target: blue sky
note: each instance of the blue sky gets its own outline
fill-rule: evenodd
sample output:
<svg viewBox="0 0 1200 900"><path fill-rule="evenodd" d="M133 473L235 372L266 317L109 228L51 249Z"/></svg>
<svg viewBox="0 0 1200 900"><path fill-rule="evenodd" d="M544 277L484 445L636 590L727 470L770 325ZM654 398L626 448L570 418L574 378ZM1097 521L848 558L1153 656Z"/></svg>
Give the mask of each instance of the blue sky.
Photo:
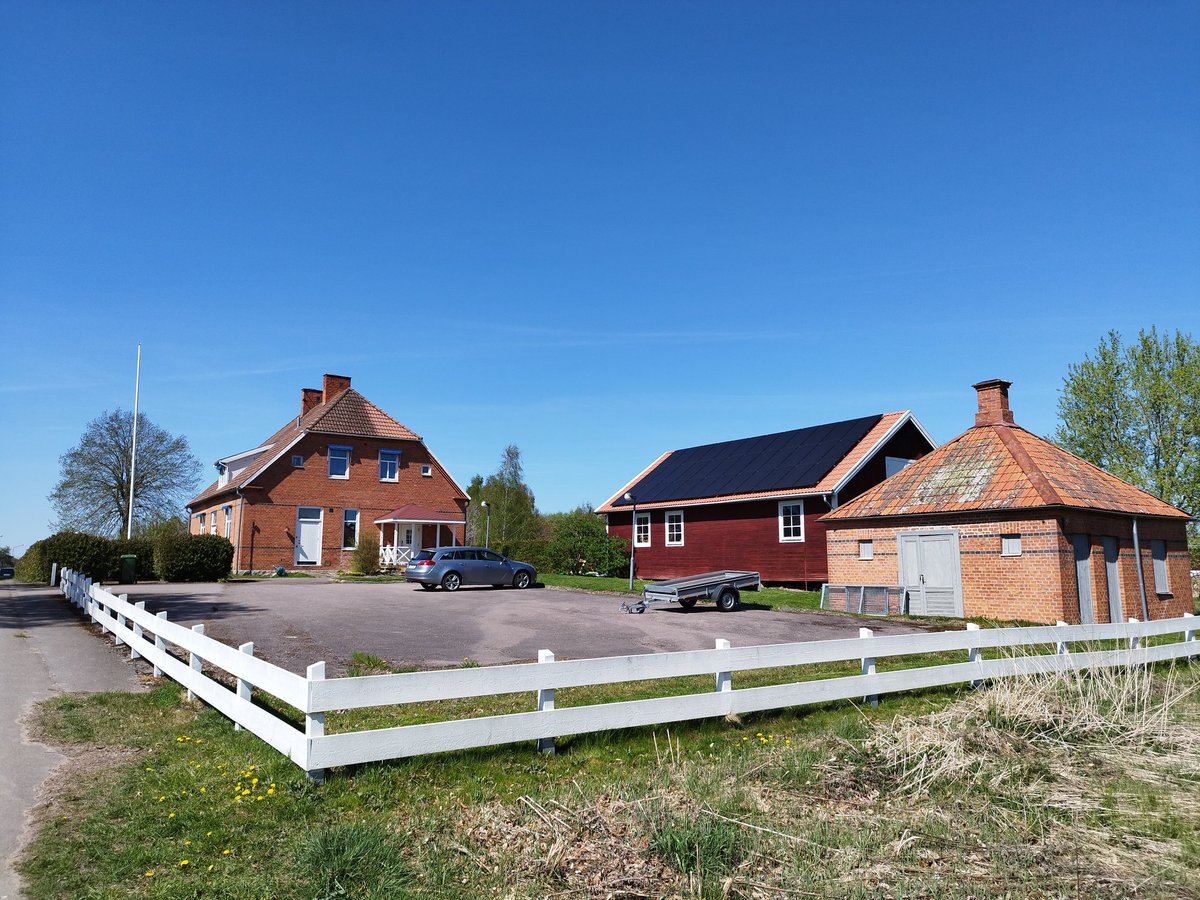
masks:
<svg viewBox="0 0 1200 900"><path fill-rule="evenodd" d="M33 0L0 7L0 306L3 324L0 543L22 548L48 532L59 457L99 412L132 403L135 342L143 342L142 408L157 424L186 435L202 463L255 445L297 411L299 389L334 371L421 435L460 481L495 469L505 444L517 443L541 510L600 502L663 450L909 407L941 441L972 423L975 380L1008 377L1018 424L1049 434L1063 374L1113 328L1129 336L1148 326L1200 333L1200 7L1193 3L67 3Z"/></svg>

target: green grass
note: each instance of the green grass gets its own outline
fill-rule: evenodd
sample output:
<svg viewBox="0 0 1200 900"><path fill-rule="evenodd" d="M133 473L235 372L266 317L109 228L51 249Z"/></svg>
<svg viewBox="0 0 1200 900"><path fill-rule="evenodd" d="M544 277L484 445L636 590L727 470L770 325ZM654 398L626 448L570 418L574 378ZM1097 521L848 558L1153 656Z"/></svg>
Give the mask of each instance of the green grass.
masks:
<svg viewBox="0 0 1200 900"><path fill-rule="evenodd" d="M147 693L57 697L39 706L38 723L47 739L66 746L130 748L112 767L72 778L53 803L21 862L32 898L542 897L550 894L733 897L784 896L797 885L819 896L1070 896L1112 893L1111 885L1141 884L1150 895L1185 896L1200 889L1200 791L1195 778L1199 742L1155 731L1146 747L1152 757L1125 756L1140 740L1135 732L1101 735L1126 721L1101 700L1088 706L1067 696L1046 715L958 687L886 697L878 709L843 702L741 717L561 738L556 756L537 755L528 743L336 769L322 786L311 783L293 764L213 711L187 701L180 687L164 681ZM329 732L532 709L533 695L523 694L328 714ZM559 690L558 707L713 689L710 676ZM1180 728L1200 724L1200 668L1166 671L1146 681L1191 691L1169 716ZM735 673L735 688L858 672L853 663ZM913 767L952 759L978 745L978 756L910 794ZM1076 732L1054 723L1084 706L1108 717L1101 729ZM879 668L960 661L962 653L879 660ZM380 656L355 653L350 671L372 675L391 669Z"/></svg>

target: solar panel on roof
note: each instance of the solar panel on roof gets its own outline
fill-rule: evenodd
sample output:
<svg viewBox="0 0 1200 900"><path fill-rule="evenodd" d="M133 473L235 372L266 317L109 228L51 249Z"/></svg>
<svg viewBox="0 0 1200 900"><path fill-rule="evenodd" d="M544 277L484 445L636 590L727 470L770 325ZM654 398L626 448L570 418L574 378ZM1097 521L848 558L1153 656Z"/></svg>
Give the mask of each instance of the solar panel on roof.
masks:
<svg viewBox="0 0 1200 900"><path fill-rule="evenodd" d="M675 451L632 489L639 504L814 486L866 436L883 416L875 415L790 431L699 446ZM620 497L613 506L629 506L629 502Z"/></svg>

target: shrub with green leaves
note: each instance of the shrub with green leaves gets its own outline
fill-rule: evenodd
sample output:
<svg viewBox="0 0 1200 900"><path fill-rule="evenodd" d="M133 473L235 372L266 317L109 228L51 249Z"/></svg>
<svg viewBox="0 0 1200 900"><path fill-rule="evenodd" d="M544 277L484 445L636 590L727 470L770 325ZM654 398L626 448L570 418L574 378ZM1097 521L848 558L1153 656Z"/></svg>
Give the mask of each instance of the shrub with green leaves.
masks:
<svg viewBox="0 0 1200 900"><path fill-rule="evenodd" d="M234 550L233 546L228 539L215 535L177 535L161 537L155 544L154 555L154 572L160 580L170 582L216 581L227 577L231 572Z"/></svg>
<svg viewBox="0 0 1200 900"><path fill-rule="evenodd" d="M546 551L548 541L539 539L509 541L505 546L497 548L494 544L492 549L497 549L512 559L530 564L540 571L550 568Z"/></svg>
<svg viewBox="0 0 1200 900"><path fill-rule="evenodd" d="M610 575L625 570L628 565L628 542L607 533L605 523L593 512L578 511L550 517L551 536L546 549L547 561L551 570L562 574L575 575L597 572L601 575Z"/></svg>
<svg viewBox="0 0 1200 900"><path fill-rule="evenodd" d="M45 583L49 580L50 563L45 550L45 539L32 543L15 564L15 578L20 581Z"/></svg>
<svg viewBox="0 0 1200 900"><path fill-rule="evenodd" d="M371 533L364 533L359 536L357 545L352 554L351 562L352 572L366 576L378 575L381 570L380 561L380 545L377 537Z"/></svg>
<svg viewBox="0 0 1200 900"><path fill-rule="evenodd" d="M136 537L131 539L119 538L111 542L111 559L109 569L105 577L110 580L116 580L120 573L120 557L124 555L133 555L137 556L136 569L136 577L140 580L146 580L154 578L154 540Z"/></svg>

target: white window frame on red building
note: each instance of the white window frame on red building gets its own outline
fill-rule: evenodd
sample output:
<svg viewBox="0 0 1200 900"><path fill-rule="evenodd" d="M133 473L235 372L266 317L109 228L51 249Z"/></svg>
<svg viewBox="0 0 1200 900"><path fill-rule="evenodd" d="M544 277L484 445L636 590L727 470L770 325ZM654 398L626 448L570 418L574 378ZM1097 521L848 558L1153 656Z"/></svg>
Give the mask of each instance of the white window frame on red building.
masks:
<svg viewBox="0 0 1200 900"><path fill-rule="evenodd" d="M664 518L664 526L665 542L666 546L684 546L684 515L683 510L672 510L666 512ZM677 524L678 528L678 534L676 538L672 537L673 524ZM674 518L678 522L673 522Z"/></svg>
<svg viewBox="0 0 1200 900"><path fill-rule="evenodd" d="M352 447L344 445L328 445L328 464L327 471L329 479L344 480L349 480L349 471L351 460ZM345 465L345 470L344 474L334 474L334 463L335 459L344 459Z"/></svg>
<svg viewBox="0 0 1200 900"><path fill-rule="evenodd" d="M651 537L651 518L650 513L639 513L634 516L633 527L634 547L648 547L652 546Z"/></svg>
<svg viewBox="0 0 1200 900"><path fill-rule="evenodd" d="M804 498L795 498L794 499L782 500L778 502L778 531L780 543L804 542L805 538L804 529ZM785 508L798 507L800 513L785 513ZM797 527L800 533L796 534ZM798 520L798 527L795 520Z"/></svg>

